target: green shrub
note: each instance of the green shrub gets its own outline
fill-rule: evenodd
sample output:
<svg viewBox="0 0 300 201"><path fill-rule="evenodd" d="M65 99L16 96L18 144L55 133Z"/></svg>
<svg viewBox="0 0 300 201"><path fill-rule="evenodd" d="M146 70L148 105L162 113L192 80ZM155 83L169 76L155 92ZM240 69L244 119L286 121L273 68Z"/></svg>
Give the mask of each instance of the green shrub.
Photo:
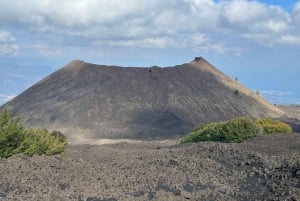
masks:
<svg viewBox="0 0 300 201"><path fill-rule="evenodd" d="M263 129L263 133L267 134L284 133L291 133L292 131L292 130L291 126L285 123L278 120L276 120L269 118L262 118L264 119L260 119L255 122L256 124L257 125L262 127Z"/></svg>
<svg viewBox="0 0 300 201"><path fill-rule="evenodd" d="M52 155L56 154L63 153L65 148L66 142L65 138L61 135L57 135L58 131L55 131L55 135L54 135L45 129L37 128L30 128L32 129L27 129L24 134L24 141L22 142L20 147L21 153L23 153L30 156L37 155L41 155L43 154L48 155Z"/></svg>
<svg viewBox="0 0 300 201"><path fill-rule="evenodd" d="M247 118L236 118L238 119L233 119L228 121L215 123L211 123L206 125L199 126L189 134L180 141L183 143L189 142L210 141L233 142L241 142L245 139L250 138L256 136L261 133L261 128L254 123L251 119Z"/></svg>
<svg viewBox="0 0 300 201"><path fill-rule="evenodd" d="M255 122L248 118L238 118L227 121L223 122L216 122L205 125L200 125L196 127L193 131L186 136L182 138L181 143L187 143L203 141L212 141L231 142L235 142L239 143L248 138L251 138L263 134L286 133L292 132L291 127L287 124L280 121L269 118L266 118L255 121Z"/></svg>
<svg viewBox="0 0 300 201"><path fill-rule="evenodd" d="M36 155L43 155L41 154L50 155L59 154L64 153L66 145L66 140L65 136L61 133L57 131L50 132L46 129L36 128L25 129L21 124L19 118L12 118L7 110L2 110L0 113L0 158L8 158L14 154L21 153L31 156Z"/></svg>
<svg viewBox="0 0 300 201"><path fill-rule="evenodd" d="M23 135L24 129L21 124L19 118L12 118L10 114L7 110L2 110L4 111L0 111L0 157L5 158L9 157L14 154L18 152L18 149L20 145L23 140Z"/></svg>

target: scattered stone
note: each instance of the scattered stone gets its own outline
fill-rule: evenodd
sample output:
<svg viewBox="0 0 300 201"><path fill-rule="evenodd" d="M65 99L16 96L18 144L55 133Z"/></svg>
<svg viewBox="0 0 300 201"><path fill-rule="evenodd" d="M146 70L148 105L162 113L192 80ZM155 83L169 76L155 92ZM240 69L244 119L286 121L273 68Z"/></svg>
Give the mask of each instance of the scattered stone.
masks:
<svg viewBox="0 0 300 201"><path fill-rule="evenodd" d="M184 144L160 142L143 142L101 145L102 146L91 145L69 146L65 155L58 160L57 156L44 156L26 157L19 155L0 161L0 200L15 201L47 200L51 199L56 200L93 201L134 201L161 200L165 201L186 200L282 200L300 201L300 134L295 134L287 135L265 136L251 139L239 144L231 144L211 142L202 142L195 144ZM155 147L164 147L159 150Z"/></svg>

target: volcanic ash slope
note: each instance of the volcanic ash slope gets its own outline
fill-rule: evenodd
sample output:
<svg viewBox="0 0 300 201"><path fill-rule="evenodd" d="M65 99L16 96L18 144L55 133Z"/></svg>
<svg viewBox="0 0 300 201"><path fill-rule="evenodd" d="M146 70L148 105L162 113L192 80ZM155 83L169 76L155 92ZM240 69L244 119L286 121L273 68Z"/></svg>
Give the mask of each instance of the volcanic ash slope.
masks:
<svg viewBox="0 0 300 201"><path fill-rule="evenodd" d="M91 64L75 60L37 83L3 106L10 108L13 113L21 116L26 126L36 126L59 130L65 133L71 142L79 143L84 139L117 138L146 139L162 138L163 139L185 134L193 129L196 124L229 119L242 116L260 117L265 116L277 117L281 115L282 111L270 104L254 93L218 70L201 57L197 57L192 62L172 67L161 68L156 66L145 68L109 66Z"/></svg>

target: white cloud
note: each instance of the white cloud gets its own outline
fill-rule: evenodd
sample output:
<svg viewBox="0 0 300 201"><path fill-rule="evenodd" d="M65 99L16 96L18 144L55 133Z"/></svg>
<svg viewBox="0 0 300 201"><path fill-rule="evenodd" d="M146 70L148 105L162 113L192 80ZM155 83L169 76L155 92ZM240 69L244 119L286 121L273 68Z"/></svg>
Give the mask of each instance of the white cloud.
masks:
<svg viewBox="0 0 300 201"><path fill-rule="evenodd" d="M260 43L267 46L284 45L294 45L292 46L299 45L300 43L300 35L295 35L287 34L277 35L272 37L271 38L269 34L244 34L243 36L244 38L248 38L252 40L255 40Z"/></svg>
<svg viewBox="0 0 300 201"><path fill-rule="evenodd" d="M18 45L11 43L15 41L15 39L11 34L11 33L5 30L0 30L0 56L3 55L13 55L17 54L17 53L19 49Z"/></svg>
<svg viewBox="0 0 300 201"><path fill-rule="evenodd" d="M152 37L141 39L124 39L118 40L120 39L110 40L102 40L94 41L93 40L92 45L103 46L114 46L131 47L152 48L168 48L166 47L175 48L182 48L195 47L203 45L207 45L210 41L208 37L204 34L190 34L192 35L187 35L177 36L178 41L171 37L166 36L162 37L156 37L150 38Z"/></svg>
<svg viewBox="0 0 300 201"><path fill-rule="evenodd" d="M273 103L280 104L300 104L300 97L296 97L296 94L292 92L286 91L273 91L265 90L267 91L262 91L260 92L262 96L269 100Z"/></svg>
<svg viewBox="0 0 300 201"><path fill-rule="evenodd" d="M291 14L293 22L293 25L296 31L298 31L299 34L300 30L299 31L300 24L300 1L298 1L294 6L293 10Z"/></svg>
<svg viewBox="0 0 300 201"><path fill-rule="evenodd" d="M13 24L28 30L37 35L54 35L61 38L61 44L65 41L72 41L73 45L84 43L92 45L126 46L147 48L186 47L197 48L222 53L227 51L223 49L238 49L243 47L233 48L243 43L245 39L265 45L274 44L297 44L300 31L300 3L295 4L293 11L289 12L278 6L267 5L258 1L242 0L222 0L218 1L208 0L153 0L149 1L131 0L124 1L120 0L66 0L62 1L56 0L25 0L21 1L0 1L0 24ZM0 40L15 40L7 33L0 33ZM232 40L225 45L222 41L226 40L229 35ZM208 48L209 44L213 47Z"/></svg>
<svg viewBox="0 0 300 201"><path fill-rule="evenodd" d="M229 24L234 26L238 25L241 26L250 27L248 23L255 22L256 22L260 19L263 19L267 17L268 11L268 7L258 2L254 1L248 2L250 1L240 0L232 0L234 1L230 1L224 2L222 8L221 6L222 11L221 14Z"/></svg>
<svg viewBox="0 0 300 201"><path fill-rule="evenodd" d="M133 40L115 41L111 41L109 44L113 46L127 46L136 47L153 48L164 48L168 46L170 46L175 43L173 40L166 38L168 37L161 38L157 37L159 38L148 38L140 40Z"/></svg>
<svg viewBox="0 0 300 201"><path fill-rule="evenodd" d="M0 56L3 55L16 55L19 49L19 47L17 45L13 44L14 45L5 44L1 45L0 43Z"/></svg>
<svg viewBox="0 0 300 201"><path fill-rule="evenodd" d="M264 4L258 1L236 0L228 1L223 3L220 14L222 17L221 22L223 23L222 27L232 33L245 39L253 41L259 44L267 45L267 46L271 45L278 44L278 38L280 38L288 33L292 30L292 22L291 17L289 13L283 9L277 6L272 6ZM285 42L282 39L281 43Z"/></svg>
<svg viewBox="0 0 300 201"><path fill-rule="evenodd" d="M4 43L5 42L11 42L15 40L15 39L9 32L4 30L0 30L0 42Z"/></svg>
<svg viewBox="0 0 300 201"><path fill-rule="evenodd" d="M281 43L295 45L299 45L300 43L300 34L299 36L291 35L283 35L279 38L278 42Z"/></svg>
<svg viewBox="0 0 300 201"><path fill-rule="evenodd" d="M237 47L225 47L224 45L220 44L207 44L209 45L205 45L194 48L194 52L199 53L203 53L212 52L216 54L232 54L236 56L240 56L245 50L241 48Z"/></svg>

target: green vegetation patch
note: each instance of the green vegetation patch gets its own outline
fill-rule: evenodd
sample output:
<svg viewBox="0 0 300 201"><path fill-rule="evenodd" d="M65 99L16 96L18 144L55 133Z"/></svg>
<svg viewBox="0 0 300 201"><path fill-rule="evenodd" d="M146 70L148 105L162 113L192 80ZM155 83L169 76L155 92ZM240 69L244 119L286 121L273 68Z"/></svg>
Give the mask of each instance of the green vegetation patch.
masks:
<svg viewBox="0 0 300 201"><path fill-rule="evenodd" d="M67 142L65 136L61 133L57 131L50 132L46 129L36 128L25 129L20 122L20 118L12 118L10 114L7 110L1 110L0 113L0 158L7 158L15 154L25 154L30 156L43 154L48 155L60 154L64 153Z"/></svg>
<svg viewBox="0 0 300 201"><path fill-rule="evenodd" d="M263 128L263 133L268 134L285 133L291 133L292 131L292 130L291 126L285 123L278 120L273 119L269 118L263 118L265 119L260 119L255 122L255 123Z"/></svg>
<svg viewBox="0 0 300 201"><path fill-rule="evenodd" d="M255 121L249 118L244 117L242 118L238 118L227 121L221 122L216 122L204 125L201 125L197 127L190 133L186 136L181 139L181 143L189 143L203 141L213 141L228 142L232 142L239 143L246 139L265 134L284 133L291 133L291 128L289 125L277 120L266 118Z"/></svg>

